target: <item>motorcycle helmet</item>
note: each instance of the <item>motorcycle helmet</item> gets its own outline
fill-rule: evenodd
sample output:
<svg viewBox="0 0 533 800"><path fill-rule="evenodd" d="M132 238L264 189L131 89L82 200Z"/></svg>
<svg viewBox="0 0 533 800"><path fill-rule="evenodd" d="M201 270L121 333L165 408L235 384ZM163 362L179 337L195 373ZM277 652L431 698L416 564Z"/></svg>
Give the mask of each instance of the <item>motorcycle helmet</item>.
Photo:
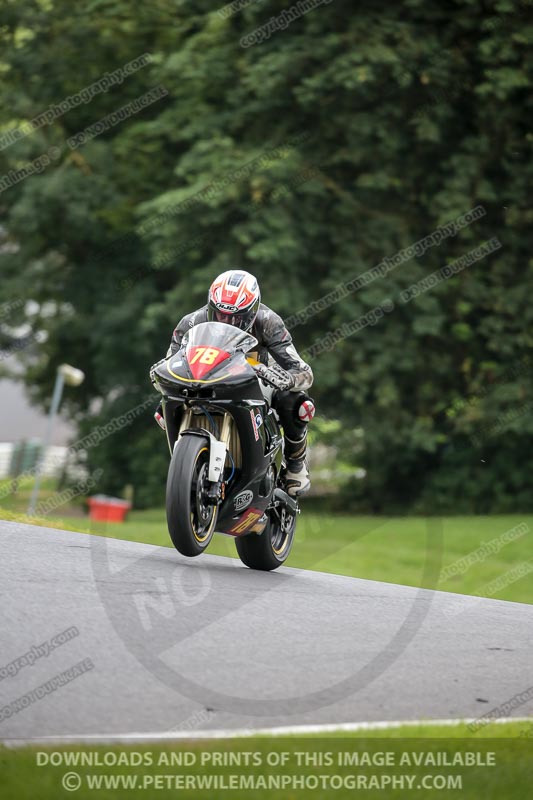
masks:
<svg viewBox="0 0 533 800"><path fill-rule="evenodd" d="M218 276L213 282L208 293L208 320L221 322L232 325L246 331L250 330L254 322L258 312L261 300L261 295L256 278L248 272L241 270L229 270Z"/></svg>

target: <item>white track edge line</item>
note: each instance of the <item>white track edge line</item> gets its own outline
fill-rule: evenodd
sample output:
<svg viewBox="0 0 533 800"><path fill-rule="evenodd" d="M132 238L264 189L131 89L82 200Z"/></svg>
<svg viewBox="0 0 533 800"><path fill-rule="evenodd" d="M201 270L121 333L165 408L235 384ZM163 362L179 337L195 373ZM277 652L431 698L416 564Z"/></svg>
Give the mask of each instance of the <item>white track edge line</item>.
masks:
<svg viewBox="0 0 533 800"><path fill-rule="evenodd" d="M256 736L277 736L316 733L370 731L392 729L403 727L415 727L423 725L454 726L479 722L482 718L463 718L461 719L435 719L346 723L317 724L286 726L257 729L227 729L196 731L173 731L161 733L156 732L142 733L72 735L62 736L52 736L18 739L0 739L2 745L12 748L38 744L55 744L92 743L96 744L137 741L165 741L195 739L217 739L248 738ZM533 722L533 717L506 717L488 721L487 724L501 724L513 722Z"/></svg>

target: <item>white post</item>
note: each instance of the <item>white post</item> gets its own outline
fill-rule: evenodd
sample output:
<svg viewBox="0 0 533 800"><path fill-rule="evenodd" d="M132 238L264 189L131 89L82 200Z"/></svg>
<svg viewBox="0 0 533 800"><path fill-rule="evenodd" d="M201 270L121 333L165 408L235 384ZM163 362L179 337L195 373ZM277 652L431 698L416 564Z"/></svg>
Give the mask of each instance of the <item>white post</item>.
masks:
<svg viewBox="0 0 533 800"><path fill-rule="evenodd" d="M30 516L34 515L40 488L42 469L47 450L50 444L57 414L61 400L63 389L65 382L69 385L76 386L80 385L83 381L85 376L83 372L69 365L63 364L58 368L51 405L48 417L47 427L41 453L38 459L35 470L35 481L27 513Z"/></svg>

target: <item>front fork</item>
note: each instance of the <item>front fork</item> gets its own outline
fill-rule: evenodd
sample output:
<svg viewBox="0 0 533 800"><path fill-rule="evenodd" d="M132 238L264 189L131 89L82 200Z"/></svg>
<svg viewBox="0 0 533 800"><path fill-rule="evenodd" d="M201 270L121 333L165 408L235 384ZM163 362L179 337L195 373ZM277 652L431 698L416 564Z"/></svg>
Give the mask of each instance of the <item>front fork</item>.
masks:
<svg viewBox="0 0 533 800"><path fill-rule="evenodd" d="M233 421L232 415L224 411L221 430L220 439L216 438L211 432L202 430L202 434L207 432L210 439L208 474L208 485L205 490L205 500L207 504L216 505L224 498L225 486L223 479L225 462L230 443ZM195 431L192 426L193 416L192 409L185 409L182 418L176 442L188 431Z"/></svg>

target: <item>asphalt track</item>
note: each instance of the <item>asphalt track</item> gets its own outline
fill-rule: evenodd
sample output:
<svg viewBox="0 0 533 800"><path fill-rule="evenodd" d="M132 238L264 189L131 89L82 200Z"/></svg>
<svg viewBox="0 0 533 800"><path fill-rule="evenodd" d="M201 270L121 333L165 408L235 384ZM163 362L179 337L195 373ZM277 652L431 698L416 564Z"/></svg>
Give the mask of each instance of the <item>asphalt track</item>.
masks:
<svg viewBox="0 0 533 800"><path fill-rule="evenodd" d="M272 573L253 572L234 560L206 555L196 559L183 559L176 550L8 522L0 522L0 603L1 627L0 674L0 739L215 730L383 720L476 718L506 703L514 707L516 695L531 697L501 715L521 717L533 715L533 638L533 606L465 596L288 568ZM79 634L45 654L35 657L36 647L74 626ZM68 673L69 681L36 693L37 688L83 661L93 667L82 674Z"/></svg>

